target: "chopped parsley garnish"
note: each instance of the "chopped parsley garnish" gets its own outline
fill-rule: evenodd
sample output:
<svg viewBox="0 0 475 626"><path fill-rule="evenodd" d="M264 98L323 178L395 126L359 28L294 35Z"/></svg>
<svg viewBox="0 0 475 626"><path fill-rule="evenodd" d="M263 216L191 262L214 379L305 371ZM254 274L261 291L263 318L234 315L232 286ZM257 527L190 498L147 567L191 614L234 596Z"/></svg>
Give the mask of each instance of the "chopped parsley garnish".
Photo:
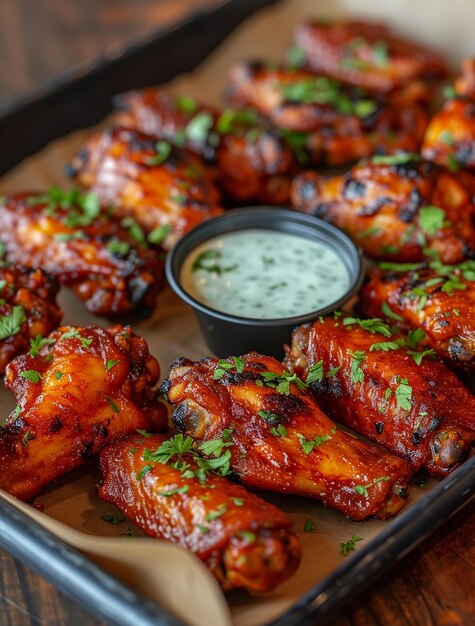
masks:
<svg viewBox="0 0 475 626"><path fill-rule="evenodd" d="M419 224L424 233L430 236L436 235L441 229L450 224L445 219L446 214L444 210L435 206L430 205L419 208Z"/></svg>
<svg viewBox="0 0 475 626"><path fill-rule="evenodd" d="M135 241L140 244L144 244L146 240L145 234L142 228L138 222L130 216L126 216L121 221L121 226L127 229L129 235Z"/></svg>
<svg viewBox="0 0 475 626"><path fill-rule="evenodd" d="M78 188L72 188L68 190L63 190L55 186L50 188L47 192L38 196L32 196L27 199L28 204L32 205L43 204L47 205L44 210L48 214L53 214L59 208L68 211L64 221L65 225L69 227L88 226L100 215L100 201L98 196L93 193L89 193L83 194Z"/></svg>
<svg viewBox="0 0 475 626"><path fill-rule="evenodd" d="M230 362L224 359L219 360L215 369L213 376L214 380L219 380L228 372L235 367L237 373L242 373L244 369L244 361L239 357L232 356L233 363L228 363Z"/></svg>
<svg viewBox="0 0 475 626"><path fill-rule="evenodd" d="M161 244L166 238L168 236L172 229L170 224L164 224L159 226L154 229L148 234L147 239L150 243L157 245Z"/></svg>
<svg viewBox="0 0 475 626"><path fill-rule="evenodd" d="M399 407L404 410L410 410L412 407L411 401L412 397L412 387L408 383L407 378L402 378L395 391L395 396Z"/></svg>
<svg viewBox="0 0 475 626"><path fill-rule="evenodd" d="M292 46L287 52L286 57L286 61L290 69L300 68L304 66L306 61L306 54L303 49L296 46Z"/></svg>
<svg viewBox="0 0 475 626"><path fill-rule="evenodd" d="M398 314L393 311L390 307L387 302L383 302L381 306L381 309L384 315L389 318L398 321L404 321L404 318Z"/></svg>
<svg viewBox="0 0 475 626"><path fill-rule="evenodd" d="M153 466L149 464L146 464L138 473L137 471L136 478L138 480L142 480L143 477L149 472L153 469Z"/></svg>
<svg viewBox="0 0 475 626"><path fill-rule="evenodd" d="M108 372L113 368L121 362L118 360L108 359L110 360L107 360L105 369Z"/></svg>
<svg viewBox="0 0 475 626"><path fill-rule="evenodd" d="M391 480L391 476L383 476L376 478L373 482L366 485L355 485L352 490L359 495L364 495L367 499L369 496L368 489L377 484L386 481Z"/></svg>
<svg viewBox="0 0 475 626"><path fill-rule="evenodd" d="M112 254L122 257L126 256L130 250L130 245L127 241L121 240L117 238L112 238L107 242L106 247L108 251Z"/></svg>
<svg viewBox="0 0 475 626"><path fill-rule="evenodd" d="M294 382L301 391L308 386L296 375L298 374L285 371L280 374L272 372L264 372L260 373L261 381L264 385L274 389L279 393L282 393L286 395L290 395L290 384Z"/></svg>
<svg viewBox="0 0 475 626"><path fill-rule="evenodd" d="M63 376L63 372L59 370L55 372L55 376L56 380L60 381Z"/></svg>
<svg viewBox="0 0 475 626"><path fill-rule="evenodd" d="M197 101L193 98L188 96L180 96L175 99L175 106L186 113L191 114L195 113L198 109L198 105Z"/></svg>
<svg viewBox="0 0 475 626"><path fill-rule="evenodd" d="M27 431L22 438L22 444L24 447L28 447L30 441L35 439L35 436L29 431Z"/></svg>
<svg viewBox="0 0 475 626"><path fill-rule="evenodd" d="M357 234L357 239L363 239L379 235L382 231L383 230L379 227L371 227L369 228L364 230Z"/></svg>
<svg viewBox="0 0 475 626"><path fill-rule="evenodd" d="M315 525L312 519L310 518L308 519L307 519L304 525L304 532L306 533L310 533L314 531L315 529Z"/></svg>
<svg viewBox="0 0 475 626"><path fill-rule="evenodd" d="M171 152L171 144L166 141L161 140L161 141L156 142L155 147L156 155L144 158L144 162L148 165L155 166L161 164L167 160Z"/></svg>
<svg viewBox="0 0 475 626"><path fill-rule="evenodd" d="M382 351L387 352L391 350L396 350L400 348L405 345L405 341L403 338L399 338L399 339L395 341L381 342L373 343L370 347L370 351Z"/></svg>
<svg viewBox="0 0 475 626"><path fill-rule="evenodd" d="M373 57L374 61L377 66L382 68L387 66L389 61L388 46L385 41L380 40L375 43L373 47Z"/></svg>
<svg viewBox="0 0 475 626"><path fill-rule="evenodd" d="M45 346L54 344L55 340L41 337L41 335L37 335L34 339L30 337L30 349L28 353L30 356L35 357L39 356L41 349Z"/></svg>
<svg viewBox="0 0 475 626"><path fill-rule="evenodd" d="M270 429L270 433L276 437L287 437L287 431L285 427L281 424L279 424L279 425Z"/></svg>
<svg viewBox="0 0 475 626"><path fill-rule="evenodd" d="M331 440L332 436L327 434L319 436L315 436L312 440L307 440L305 436L300 433L296 433L297 438L298 438L303 450L306 455L309 455L313 450L313 449L318 447L327 441Z"/></svg>
<svg viewBox="0 0 475 626"><path fill-rule="evenodd" d="M364 373L360 366L364 362L366 355L364 351L358 351L352 352L349 350L346 351L352 356L351 369L351 379L354 384L364 381Z"/></svg>
<svg viewBox="0 0 475 626"><path fill-rule="evenodd" d="M112 398L108 397L107 396L107 401L110 406L114 412L115 413L119 413L120 411L119 407L116 404Z"/></svg>
<svg viewBox="0 0 475 626"><path fill-rule="evenodd" d="M246 543L251 544L257 541L257 537L256 534L250 531L246 530L240 530L242 531L238 531L237 536L240 538L245 539Z"/></svg>
<svg viewBox="0 0 475 626"><path fill-rule="evenodd" d="M75 338L79 340L82 347L86 349L89 347L92 342L92 339L88 339L83 337L82 336L78 330L73 328L69 331L66 332L61 335L61 339L71 339Z"/></svg>
<svg viewBox="0 0 475 626"><path fill-rule="evenodd" d="M282 419L280 415L277 414L270 411L265 410L261 410L257 412L257 415L266 421L272 424L273 423L279 423Z"/></svg>
<svg viewBox="0 0 475 626"><path fill-rule="evenodd" d="M227 507L226 503L223 503L219 505L217 510L213 510L208 513L205 518L206 521L210 522L215 520L224 515L227 511Z"/></svg>
<svg viewBox="0 0 475 626"><path fill-rule="evenodd" d="M21 329L21 326L26 320L25 312L23 306L19 305L12 307L11 314L0 316L0 340L6 339L19 333Z"/></svg>
<svg viewBox="0 0 475 626"><path fill-rule="evenodd" d="M35 370L27 370L20 372L19 376L26 379L30 382L34 383L35 384L39 383L40 381L43 377L41 373Z"/></svg>
<svg viewBox="0 0 475 626"><path fill-rule="evenodd" d="M348 554L356 549L356 543L363 540L364 539L356 535L352 535L351 539L349 541L342 543L340 543L340 553L344 556L348 556Z"/></svg>
<svg viewBox="0 0 475 626"><path fill-rule="evenodd" d="M312 383L317 382L322 380L324 375L323 370L323 359L314 364L308 371L306 379L307 386Z"/></svg>
<svg viewBox="0 0 475 626"><path fill-rule="evenodd" d="M301 165L305 165L309 160L309 155L307 149L306 150L309 137L309 133L295 131L291 131L284 129L280 129L280 133L290 148Z"/></svg>
<svg viewBox="0 0 475 626"><path fill-rule="evenodd" d="M406 164L410 162L420 162L421 158L418 154L401 152L402 153L398 153L390 155L376 155L371 157L371 162L376 165L397 165Z"/></svg>
<svg viewBox="0 0 475 626"><path fill-rule="evenodd" d="M143 429L136 429L136 432L143 437L148 438L153 436L153 433L151 433Z"/></svg>
<svg viewBox="0 0 475 626"><path fill-rule="evenodd" d="M212 115L209 113L204 111L199 113L190 121L186 127L185 132L187 139L195 143L202 144L206 143L209 134L212 128L214 123Z"/></svg>
<svg viewBox="0 0 475 626"><path fill-rule="evenodd" d="M450 172L456 172L460 169L460 165L455 155L450 153L447 157L447 166Z"/></svg>
<svg viewBox="0 0 475 626"><path fill-rule="evenodd" d="M257 112L253 109L245 109L241 110L233 109L225 109L221 114L216 123L215 129L220 134L227 134L235 131L239 129L239 127L252 127L257 121Z"/></svg>
<svg viewBox="0 0 475 626"><path fill-rule="evenodd" d="M378 333L383 335L387 337L391 337L391 330L385 322L379 318L366 319L362 319L351 317L347 317L342 320L344 326L350 326L355 324L359 325L363 329L367 330L373 334Z"/></svg>
<svg viewBox="0 0 475 626"><path fill-rule="evenodd" d="M184 485L184 486L167 491L164 491L158 492L158 495L165 497L171 497L177 495L182 495L188 493L189 489L189 485Z"/></svg>

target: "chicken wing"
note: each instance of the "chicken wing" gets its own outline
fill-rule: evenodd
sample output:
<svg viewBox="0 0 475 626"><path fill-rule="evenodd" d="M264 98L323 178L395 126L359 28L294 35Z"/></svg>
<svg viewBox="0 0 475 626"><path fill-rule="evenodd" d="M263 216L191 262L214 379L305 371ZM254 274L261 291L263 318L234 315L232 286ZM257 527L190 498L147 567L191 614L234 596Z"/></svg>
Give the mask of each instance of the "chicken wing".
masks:
<svg viewBox="0 0 475 626"><path fill-rule="evenodd" d="M294 533L290 531L291 521L278 508L223 477L229 467L221 464L216 473L212 468L212 464L199 456L190 437L176 436L169 440L160 435L145 437L129 436L112 443L101 452L100 461L103 477L99 487L99 494L104 500L114 503L148 535L174 542L192 551L205 563L224 589L243 587L253 591L269 591L292 575L300 562L300 545ZM227 442L215 442L214 451L220 449L225 453L220 456L225 459Z"/></svg>
<svg viewBox="0 0 475 626"><path fill-rule="evenodd" d="M220 197L211 176L206 170L201 159L191 153L186 153L164 141L158 141L153 137L132 129L113 128L94 135L79 151L67 171L82 186L98 195L102 202L113 207L114 213L122 217L133 217L153 240L158 237L168 251L181 236L200 223L222 213L223 209L218 205Z"/></svg>
<svg viewBox="0 0 475 626"><path fill-rule="evenodd" d="M98 198L91 194L82 194L76 190L63 191L52 187L48 192L41 194L21 193L6 199L0 205L0 239L4 244L6 257L8 261L32 268L40 267L57 278L59 282L71 287L92 313L109 318L115 318L130 314L145 317L153 311L158 293L165 283L164 275L163 250L157 245L148 243L138 224L131 218L120 220L99 205Z"/></svg>
<svg viewBox="0 0 475 626"><path fill-rule="evenodd" d="M16 356L27 351L30 347L30 340L34 340L38 336L47 335L59 325L63 313L56 303L56 298L58 287L54 279L38 269L27 270L16 266L0 267L0 375L4 373L6 365Z"/></svg>
<svg viewBox="0 0 475 626"><path fill-rule="evenodd" d="M28 354L19 356L6 367L5 385L16 394L18 405L0 431L0 488L23 500L32 499L48 483L89 460L99 449L113 438L125 433L133 433L137 429L163 430L167 423L167 412L153 388L159 377L159 364L150 354L145 341L131 332L130 328L117 327L107 330L96 327L78 328L66 326L35 342Z"/></svg>
<svg viewBox="0 0 475 626"><path fill-rule="evenodd" d="M372 96L358 88L346 85L333 79L300 69L275 69L260 63L240 63L231 69L227 96L232 105L253 107L281 131L288 142L314 164L343 165L378 152L401 150L413 151L418 150L427 122L427 115L420 105L395 106L381 98Z"/></svg>
<svg viewBox="0 0 475 626"><path fill-rule="evenodd" d="M436 261L427 264L402 265L387 263L382 263L382 269L371 269L366 283L360 292L358 311L365 317L380 317L406 331L420 329L421 345L433 350L443 359L448 366L471 371L475 366L475 261L467 261L457 266L445 266Z"/></svg>
<svg viewBox="0 0 475 626"><path fill-rule="evenodd" d="M229 432L230 468L244 484L254 487L315 498L356 520L362 520L370 516L388 518L401 510L407 496L407 481L412 472L409 464L341 430L322 412L303 382L285 370L277 360L253 352L241 358L235 357L219 361L209 358L194 362L179 358L171 367L162 389L175 407L173 421L176 428L203 443L222 438Z"/></svg>
<svg viewBox="0 0 475 626"><path fill-rule="evenodd" d="M412 42L395 36L387 26L381 24L355 21L330 22L319 20L309 20L299 25L295 31L294 42L299 52L301 64L311 70L375 92L393 94L409 87L413 97L426 102L432 96L429 82L436 77L443 77L447 75L447 67L445 61L439 54Z"/></svg>
<svg viewBox="0 0 475 626"><path fill-rule="evenodd" d="M401 153L395 155L375 156L367 162L357 165L342 176L324 177L313 172L304 172L295 178L291 190L293 206L298 210L318 216L334 224L343 230L362 247L365 253L372 258L400 262L416 262L425 259L427 249L439 254L442 262L451 264L475 257L475 228L474 177L464 172L455 174L420 159L417 155Z"/></svg>
<svg viewBox="0 0 475 626"><path fill-rule="evenodd" d="M388 325L377 319L364 320L351 317L323 318L310 325L299 327L293 333L292 345L285 361L287 367L308 382L319 404L330 416L409 461L415 470L423 467L436 476L445 476L466 458L475 439L475 399L448 368L425 351L418 350L415 335L407 339L393 332ZM310 375L318 363L325 375L316 380Z"/></svg>
<svg viewBox="0 0 475 626"><path fill-rule="evenodd" d="M455 90L448 89L449 97L443 106L440 112L436 113L429 123L425 134L421 152L425 158L456 171L460 168L475 168L475 59L467 59L462 63L463 75L455 82Z"/></svg>
<svg viewBox="0 0 475 626"><path fill-rule="evenodd" d="M290 147L277 132L265 127L258 121L256 112L250 109L244 110L226 109L220 112L200 104L194 99L187 97L175 97L156 88L148 88L138 91L128 92L115 99L116 105L122 110L118 117L118 123L125 127L133 128L182 146L204 157L209 165L216 168L216 183L231 202L240 204L254 202L273 204L287 204L289 200L290 181L297 168L296 160Z"/></svg>

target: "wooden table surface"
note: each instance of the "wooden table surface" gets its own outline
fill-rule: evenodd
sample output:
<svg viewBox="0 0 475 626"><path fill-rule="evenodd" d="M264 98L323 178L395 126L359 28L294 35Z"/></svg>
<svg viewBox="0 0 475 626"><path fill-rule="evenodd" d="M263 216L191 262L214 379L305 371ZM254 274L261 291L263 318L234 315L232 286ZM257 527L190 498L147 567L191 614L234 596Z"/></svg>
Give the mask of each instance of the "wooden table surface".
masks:
<svg viewBox="0 0 475 626"><path fill-rule="evenodd" d="M173 22L192 8L214 5L216 0L89 0L0 0L0 100L8 104L32 87L103 50L108 45L133 39L159 27ZM332 620L335 626L467 626L475 624L475 503L471 503L458 513L368 590L361 594ZM26 626L40 624L51 626L96 626L100 622L41 578L0 549L0 626Z"/></svg>

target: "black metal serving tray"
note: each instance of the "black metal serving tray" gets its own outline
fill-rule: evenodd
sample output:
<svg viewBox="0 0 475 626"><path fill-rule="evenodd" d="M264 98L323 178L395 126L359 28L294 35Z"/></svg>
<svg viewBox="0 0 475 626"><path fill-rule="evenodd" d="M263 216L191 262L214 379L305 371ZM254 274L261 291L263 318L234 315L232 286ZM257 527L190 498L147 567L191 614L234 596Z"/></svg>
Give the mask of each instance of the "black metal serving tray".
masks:
<svg viewBox="0 0 475 626"><path fill-rule="evenodd" d="M244 19L260 8L273 4L277 0L227 0L212 10L195 13L180 24L124 49L120 55L104 56L81 66L42 86L16 102L14 107L0 112L0 144L9 148L0 152L0 174L5 173L24 158L36 152L53 140L78 128L95 124L109 112L112 96L129 89L163 83L180 73L192 70ZM336 610L400 559L475 495L475 457L470 459L394 520L366 546L360 549L332 574L311 589L288 611L273 622L271 626L300 625L322 623ZM180 626L181 622L153 603L144 599L5 501L0 499L0 545L43 576L101 620L115 626Z"/></svg>

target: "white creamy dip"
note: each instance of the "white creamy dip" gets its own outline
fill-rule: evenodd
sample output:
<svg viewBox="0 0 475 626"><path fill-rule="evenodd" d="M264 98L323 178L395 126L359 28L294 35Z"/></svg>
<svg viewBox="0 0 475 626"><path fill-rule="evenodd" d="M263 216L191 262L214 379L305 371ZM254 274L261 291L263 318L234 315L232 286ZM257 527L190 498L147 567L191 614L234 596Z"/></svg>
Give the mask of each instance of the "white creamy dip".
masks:
<svg viewBox="0 0 475 626"><path fill-rule="evenodd" d="M328 246L323 243L288 233L270 230L248 229L213 237L191 251L183 263L180 278L184 290L199 302L216 310L241 317L261 319L275 319L303 315L323 308L338 300L348 290L350 282L349 272L341 258Z"/></svg>

